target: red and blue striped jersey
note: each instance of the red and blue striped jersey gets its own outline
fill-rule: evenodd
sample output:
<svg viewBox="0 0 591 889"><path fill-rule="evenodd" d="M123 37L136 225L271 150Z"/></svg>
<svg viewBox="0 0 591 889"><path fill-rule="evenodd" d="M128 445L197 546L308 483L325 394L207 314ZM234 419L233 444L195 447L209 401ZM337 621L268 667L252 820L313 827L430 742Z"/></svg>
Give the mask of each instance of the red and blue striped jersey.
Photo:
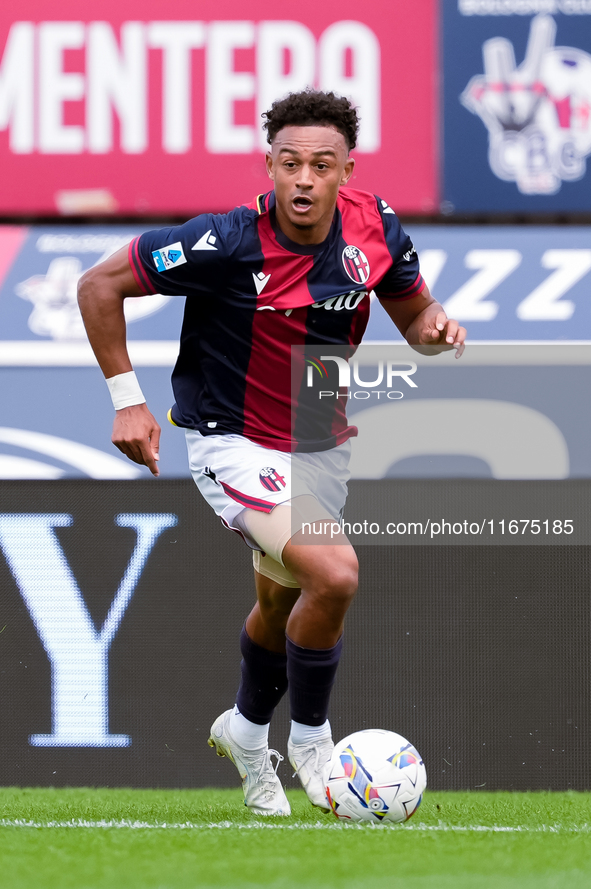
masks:
<svg viewBox="0 0 591 889"><path fill-rule="evenodd" d="M304 402L292 397L292 346L358 346L368 322L371 290L381 298L408 299L418 294L424 286L415 249L389 204L374 195L345 187L340 191L331 229L324 243L303 246L289 240L276 224L274 191L258 197L252 206L241 206L224 215L204 214L176 227L146 232L130 243L129 258L136 281L143 292L186 296L179 357L171 377L176 401L170 414L175 425L199 430L203 435L238 433L264 446L283 451L319 451L338 445L357 432L347 422L343 399L335 399L333 408L320 424L307 422Z"/></svg>

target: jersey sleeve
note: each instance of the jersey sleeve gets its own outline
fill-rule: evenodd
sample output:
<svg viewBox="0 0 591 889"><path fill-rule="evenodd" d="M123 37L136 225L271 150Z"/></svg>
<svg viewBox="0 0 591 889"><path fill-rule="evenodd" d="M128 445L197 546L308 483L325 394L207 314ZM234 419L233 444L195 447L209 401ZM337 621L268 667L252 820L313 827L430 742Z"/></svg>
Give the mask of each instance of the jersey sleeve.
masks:
<svg viewBox="0 0 591 889"><path fill-rule="evenodd" d="M376 196L378 208L382 218L385 239L392 259L392 265L379 283L374 289L377 296L381 299L406 299L414 297L424 289L425 283L420 272L418 254L410 238L403 229L397 216L388 204L380 198Z"/></svg>
<svg viewBox="0 0 591 889"><path fill-rule="evenodd" d="M232 240L227 230L233 226L226 215L203 214L190 220L182 225L145 232L129 244L129 261L137 284L145 294L160 293L166 295L206 295L218 290L227 273L229 254L229 244Z"/></svg>

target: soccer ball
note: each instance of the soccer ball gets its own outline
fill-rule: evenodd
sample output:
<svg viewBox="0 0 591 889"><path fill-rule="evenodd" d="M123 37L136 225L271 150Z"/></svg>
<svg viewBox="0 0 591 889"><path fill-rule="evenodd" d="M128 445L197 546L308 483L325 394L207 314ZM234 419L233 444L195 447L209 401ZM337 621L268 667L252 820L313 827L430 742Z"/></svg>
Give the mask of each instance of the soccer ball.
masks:
<svg viewBox="0 0 591 889"><path fill-rule="evenodd" d="M389 731L373 729L356 732L346 737L336 745L326 772L326 794L332 810L336 817L345 821L378 823L406 821L419 807L426 784L426 770L420 755L414 747L400 735Z"/></svg>

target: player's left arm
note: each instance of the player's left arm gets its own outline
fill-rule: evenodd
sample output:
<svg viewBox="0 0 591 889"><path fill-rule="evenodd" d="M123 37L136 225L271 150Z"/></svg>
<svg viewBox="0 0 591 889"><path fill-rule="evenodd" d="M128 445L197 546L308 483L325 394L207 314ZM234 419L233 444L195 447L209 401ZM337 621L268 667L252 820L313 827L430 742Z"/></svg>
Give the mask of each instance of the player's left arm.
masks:
<svg viewBox="0 0 591 889"><path fill-rule="evenodd" d="M393 263L384 276L374 287L377 296L386 311L409 344L420 351L431 351L425 347L436 347L432 352L455 349L457 359L463 354L466 335L466 330L455 320L448 318L443 308L432 296L420 272L418 253L410 238L403 229L398 218L386 202L376 195L376 206L381 218L385 243Z"/></svg>
<svg viewBox="0 0 591 889"><path fill-rule="evenodd" d="M411 346L438 346L437 351L456 349L456 359L461 356L465 348L466 330L456 320L448 318L442 306L432 297L425 282L419 293L408 299L401 300L381 298L380 302L401 333Z"/></svg>

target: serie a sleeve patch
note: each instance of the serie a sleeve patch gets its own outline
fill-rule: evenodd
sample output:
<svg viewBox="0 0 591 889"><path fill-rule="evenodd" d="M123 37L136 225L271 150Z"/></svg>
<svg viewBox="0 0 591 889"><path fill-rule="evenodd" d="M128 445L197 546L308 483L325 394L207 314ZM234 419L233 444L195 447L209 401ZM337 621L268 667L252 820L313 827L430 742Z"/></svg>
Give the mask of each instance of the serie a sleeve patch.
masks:
<svg viewBox="0 0 591 889"><path fill-rule="evenodd" d="M152 251L152 255L155 267L158 272L164 272L188 262L184 254L182 243L179 241L173 244L163 248Z"/></svg>

